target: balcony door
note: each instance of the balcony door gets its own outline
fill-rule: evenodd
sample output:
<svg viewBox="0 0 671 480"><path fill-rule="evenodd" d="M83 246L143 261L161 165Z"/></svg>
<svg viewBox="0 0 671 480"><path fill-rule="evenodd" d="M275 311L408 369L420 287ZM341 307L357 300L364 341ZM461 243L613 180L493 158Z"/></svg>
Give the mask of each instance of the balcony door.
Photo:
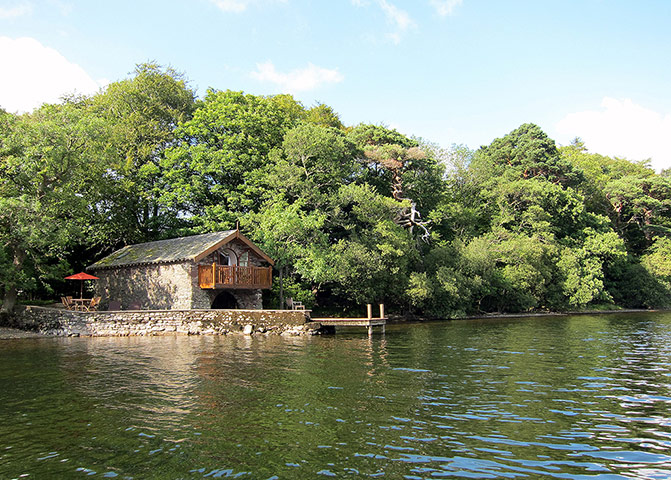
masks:
<svg viewBox="0 0 671 480"><path fill-rule="evenodd" d="M237 266L238 262L236 254L232 250L228 249L223 249L225 250L219 251L218 257L218 261L219 265L224 266Z"/></svg>

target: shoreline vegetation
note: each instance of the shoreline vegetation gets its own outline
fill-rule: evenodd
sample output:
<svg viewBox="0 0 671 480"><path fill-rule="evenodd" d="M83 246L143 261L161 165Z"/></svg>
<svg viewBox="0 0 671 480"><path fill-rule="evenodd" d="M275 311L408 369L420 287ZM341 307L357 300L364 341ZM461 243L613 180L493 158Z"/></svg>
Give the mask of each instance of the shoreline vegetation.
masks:
<svg viewBox="0 0 671 480"><path fill-rule="evenodd" d="M429 321L434 321L438 322L445 321L476 320L501 319L513 318L554 317L580 315L599 315L637 313L648 313L667 312L671 310L667 309L604 309L602 310L582 310L558 312L530 312L508 313L491 313L454 318L423 318L412 316L393 315L389 317L389 324L402 323L419 323Z"/></svg>
<svg viewBox="0 0 671 480"><path fill-rule="evenodd" d="M402 312L425 318L462 318L485 312L565 311L598 308L651 309L671 306L671 171L655 172L647 161L598 155L577 137L570 145L558 146L539 126L528 122L474 151L458 143L446 148L379 124L344 125L333 108L322 103L307 107L289 95L255 95L211 88L199 99L183 74L150 62L137 67L132 75L89 97L72 96L21 115L0 110L0 291L3 312L11 312L14 305L72 294L73 285L62 279L126 245L237 228L275 260L273 288L263 298L265 308L276 308L289 296L314 311L316 316L355 316L359 305L385 303L388 313Z"/></svg>

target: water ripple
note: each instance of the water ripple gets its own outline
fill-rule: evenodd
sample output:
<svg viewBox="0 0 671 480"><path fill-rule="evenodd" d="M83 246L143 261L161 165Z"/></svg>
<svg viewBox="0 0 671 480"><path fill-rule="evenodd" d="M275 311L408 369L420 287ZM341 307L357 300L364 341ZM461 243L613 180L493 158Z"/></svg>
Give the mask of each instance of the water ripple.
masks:
<svg viewBox="0 0 671 480"><path fill-rule="evenodd" d="M388 326L386 335L369 337L356 332L316 338L192 338L62 339L8 343L0 353L0 419L0 478L134 478L213 478L308 479L325 477L356 478L543 478L574 479L671 478L671 314L649 314L492 320Z"/></svg>

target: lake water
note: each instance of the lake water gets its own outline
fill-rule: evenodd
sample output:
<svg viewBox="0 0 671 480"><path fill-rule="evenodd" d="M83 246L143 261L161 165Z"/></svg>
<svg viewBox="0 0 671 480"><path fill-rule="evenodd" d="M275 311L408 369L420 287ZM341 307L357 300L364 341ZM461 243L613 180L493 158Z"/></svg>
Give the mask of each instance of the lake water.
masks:
<svg viewBox="0 0 671 480"><path fill-rule="evenodd" d="M316 337L250 337L53 338L0 341L0 478L183 478L316 479L325 477L410 479L459 478L671 478L671 313L646 313L447 322L388 326L386 334L368 337L363 329Z"/></svg>

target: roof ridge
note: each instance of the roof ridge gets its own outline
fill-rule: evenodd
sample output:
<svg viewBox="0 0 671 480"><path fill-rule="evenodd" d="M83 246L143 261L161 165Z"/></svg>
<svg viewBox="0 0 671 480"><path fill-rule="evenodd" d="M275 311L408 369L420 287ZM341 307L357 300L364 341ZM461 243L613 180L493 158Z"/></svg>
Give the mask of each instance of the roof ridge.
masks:
<svg viewBox="0 0 671 480"><path fill-rule="evenodd" d="M229 235L233 232L235 232L235 228L230 230L226 230L192 235L170 238L139 243L135 244L126 245L121 249L128 247L142 246L148 244L164 242L168 242L185 239L192 239L198 237L203 237L216 234L224 234Z"/></svg>
<svg viewBox="0 0 671 480"><path fill-rule="evenodd" d="M226 230L186 236L128 245L124 246L89 266L87 270L146 264L171 263L194 259L213 246L234 234L238 230Z"/></svg>

